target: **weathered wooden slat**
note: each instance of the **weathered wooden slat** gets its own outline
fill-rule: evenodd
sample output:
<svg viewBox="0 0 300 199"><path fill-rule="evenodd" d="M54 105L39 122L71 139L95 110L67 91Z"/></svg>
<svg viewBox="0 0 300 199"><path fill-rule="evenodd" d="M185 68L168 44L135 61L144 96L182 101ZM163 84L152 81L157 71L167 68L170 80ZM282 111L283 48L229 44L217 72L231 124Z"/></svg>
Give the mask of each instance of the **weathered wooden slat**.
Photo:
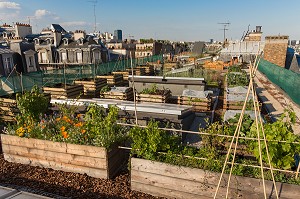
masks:
<svg viewBox="0 0 300 199"><path fill-rule="evenodd" d="M25 147L21 147L10 145L4 145L3 143L2 148L3 146L3 152L6 154L16 155L29 158L32 158L44 160L51 161L59 163L64 163L69 164L86 167L102 169L107 169L107 167L106 158L96 158L92 157L75 155L66 153L62 153L49 151L37 149L32 149Z"/></svg>
<svg viewBox="0 0 300 199"><path fill-rule="evenodd" d="M33 158L24 157L16 155L8 154L4 154L5 161L6 160L10 162L15 162L23 164L27 164L33 166L39 166L47 168L51 168L56 170L60 170L68 172L74 172L83 174L85 173L90 176L98 178L108 178L107 171L107 170L102 169L98 169L80 166L69 164L63 163L59 163L52 161L45 160Z"/></svg>
<svg viewBox="0 0 300 199"><path fill-rule="evenodd" d="M218 182L220 174L200 169L196 169L171 165L164 163L156 162L142 159L132 158L131 161L131 166L133 177L133 181L140 181L145 184L145 187L149 185L153 186L155 184L160 186L161 188L171 186L170 181L175 184L175 186L180 187L180 191L186 189L180 185L181 184L189 185L190 189L194 188L188 184L191 182L200 183L211 187L211 190L214 194L214 191ZM262 184L262 180L253 178L237 176L232 176L231 181L231 193L235 191L244 198L262 198L263 194ZM276 183L277 189L280 190L280 194L281 198L296 198L300 193L299 186L290 184L280 183ZM274 194L273 183L270 181L265 181L267 194L268 196L272 195L274 198L275 192ZM227 187L228 174L225 174L221 182L221 187ZM220 193L221 195L225 193L221 188ZM198 193L196 189L193 193ZM144 173L147 173L144 177ZM183 180L188 182L181 181ZM254 193L254 195L250 195Z"/></svg>

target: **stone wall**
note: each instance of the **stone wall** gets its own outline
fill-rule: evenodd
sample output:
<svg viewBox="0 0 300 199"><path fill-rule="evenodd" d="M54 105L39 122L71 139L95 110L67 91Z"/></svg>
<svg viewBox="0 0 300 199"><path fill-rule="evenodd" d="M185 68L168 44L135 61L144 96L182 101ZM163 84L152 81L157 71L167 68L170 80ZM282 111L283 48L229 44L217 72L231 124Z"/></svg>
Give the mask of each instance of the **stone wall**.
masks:
<svg viewBox="0 0 300 199"><path fill-rule="evenodd" d="M284 67L285 67L286 56L288 44L288 41L289 37L287 36L266 36L265 39L264 55L264 59L279 66Z"/></svg>

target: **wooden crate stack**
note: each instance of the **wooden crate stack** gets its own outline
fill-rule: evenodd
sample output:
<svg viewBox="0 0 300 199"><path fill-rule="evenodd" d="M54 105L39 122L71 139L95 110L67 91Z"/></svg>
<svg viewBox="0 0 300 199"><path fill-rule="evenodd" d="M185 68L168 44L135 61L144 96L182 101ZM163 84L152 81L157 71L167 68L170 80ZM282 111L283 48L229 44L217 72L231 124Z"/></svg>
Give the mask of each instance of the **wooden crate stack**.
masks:
<svg viewBox="0 0 300 199"><path fill-rule="evenodd" d="M15 121L15 116L19 113L19 109L17 108L17 104L15 99L4 98L0 98L0 119L3 121L7 122L11 122Z"/></svg>
<svg viewBox="0 0 300 199"><path fill-rule="evenodd" d="M140 76L144 76L145 74L145 68L133 68L133 75ZM126 69L126 71L128 71L131 76L132 74L132 69Z"/></svg>
<svg viewBox="0 0 300 199"><path fill-rule="evenodd" d="M142 67L145 71L145 75L152 76L150 75L154 75L154 66L152 65L149 65L145 66L141 66L135 67L141 69Z"/></svg>
<svg viewBox="0 0 300 199"><path fill-rule="evenodd" d="M193 106L193 110L197 112L210 111L211 109L212 101L211 97L203 98L192 97L182 96L177 96L175 97L177 100L177 104L184 105L188 105Z"/></svg>
<svg viewBox="0 0 300 199"><path fill-rule="evenodd" d="M83 85L64 85L60 84L54 87L43 87L44 94L45 93L49 93L52 99L74 99L80 96L84 93L84 90Z"/></svg>
<svg viewBox="0 0 300 199"><path fill-rule="evenodd" d="M160 95L154 94L136 94L136 98L138 102L148 102L161 103L165 103L169 102L170 98L171 98L171 94L170 90L165 90L164 94Z"/></svg>
<svg viewBox="0 0 300 199"><path fill-rule="evenodd" d="M101 99L102 98L109 99L116 99L121 100L132 101L133 99L133 89L130 87L116 87L116 89L112 89L112 90L108 92L104 92L100 94Z"/></svg>
<svg viewBox="0 0 300 199"><path fill-rule="evenodd" d="M111 73L115 75L121 74L123 77L123 81L122 86L128 86L129 84L128 78L129 74L129 72L127 71L115 71L117 72L113 72Z"/></svg>
<svg viewBox="0 0 300 199"><path fill-rule="evenodd" d="M84 96L87 97L99 97L101 88L107 85L107 80L105 79L98 78L94 79L87 79L79 80L75 81L75 84L82 85L84 89Z"/></svg>
<svg viewBox="0 0 300 199"><path fill-rule="evenodd" d="M97 78L106 79L107 81L107 85L110 86L122 86L123 84L123 75L121 74L110 74L112 75L107 75L97 76Z"/></svg>

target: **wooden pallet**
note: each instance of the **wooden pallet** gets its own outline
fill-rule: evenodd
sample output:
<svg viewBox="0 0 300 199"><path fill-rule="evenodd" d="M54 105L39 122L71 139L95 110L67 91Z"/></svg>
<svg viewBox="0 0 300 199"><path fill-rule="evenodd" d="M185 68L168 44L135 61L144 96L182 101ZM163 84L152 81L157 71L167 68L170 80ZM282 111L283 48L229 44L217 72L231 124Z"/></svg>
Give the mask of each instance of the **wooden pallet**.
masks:
<svg viewBox="0 0 300 199"><path fill-rule="evenodd" d="M84 91L84 96L89 97L99 97L101 88L107 85L107 81L106 79L96 78L95 80L93 79L79 80L75 81L75 84L79 85L83 85Z"/></svg>
<svg viewBox="0 0 300 199"><path fill-rule="evenodd" d="M61 85L57 85L61 87L43 87L44 94L45 93L49 93L53 99L66 99L70 98L73 99L78 97L84 93L84 89L83 85L69 85L65 86Z"/></svg>
<svg viewBox="0 0 300 199"><path fill-rule="evenodd" d="M18 108L17 109L17 104L15 99L4 98L0 98L0 119L3 121L10 122L15 121L15 116L20 112Z"/></svg>
<svg viewBox="0 0 300 199"><path fill-rule="evenodd" d="M154 66L153 65L150 65L146 66L139 66L135 68L142 69L142 67L145 71L145 75L150 75L148 76L153 75L154 75Z"/></svg>
<svg viewBox="0 0 300 199"><path fill-rule="evenodd" d="M143 68L133 68L133 75L140 76L144 76L145 74L145 69ZM132 74L132 69L126 69L126 71L128 71L131 76Z"/></svg>

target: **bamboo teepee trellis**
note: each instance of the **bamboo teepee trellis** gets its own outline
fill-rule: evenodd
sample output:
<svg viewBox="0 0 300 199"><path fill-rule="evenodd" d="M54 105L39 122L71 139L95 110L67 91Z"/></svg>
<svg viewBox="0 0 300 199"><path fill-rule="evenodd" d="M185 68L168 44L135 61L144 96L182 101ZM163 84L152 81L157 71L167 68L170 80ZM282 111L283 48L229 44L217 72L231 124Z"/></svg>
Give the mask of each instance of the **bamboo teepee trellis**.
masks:
<svg viewBox="0 0 300 199"><path fill-rule="evenodd" d="M226 195L226 199L228 198L230 186L231 178L235 160L236 155L236 151L240 134L241 126L245 111L247 101L251 91L253 102L253 107L255 115L255 123L257 135L258 148L259 152L259 158L262 180L263 184L264 198L267 199L266 187L264 177L264 166L262 160L261 140L260 135L262 132L262 139L265 145L266 152L271 173L274 189L277 199L278 199L278 193L271 163L265 134L263 126L263 121L261 117L259 104L253 80L255 76L262 53L257 55L254 62L254 66L251 61L249 67L250 76L250 80L246 96L241 113L237 126L235 130L233 138L231 141L226 157L223 167L216 190L214 195L214 199L216 199L225 170L227 165L230 164L230 172L228 177ZM229 156L230 156L233 144L235 140L235 145L233 151L233 156L231 162L229 162Z"/></svg>

